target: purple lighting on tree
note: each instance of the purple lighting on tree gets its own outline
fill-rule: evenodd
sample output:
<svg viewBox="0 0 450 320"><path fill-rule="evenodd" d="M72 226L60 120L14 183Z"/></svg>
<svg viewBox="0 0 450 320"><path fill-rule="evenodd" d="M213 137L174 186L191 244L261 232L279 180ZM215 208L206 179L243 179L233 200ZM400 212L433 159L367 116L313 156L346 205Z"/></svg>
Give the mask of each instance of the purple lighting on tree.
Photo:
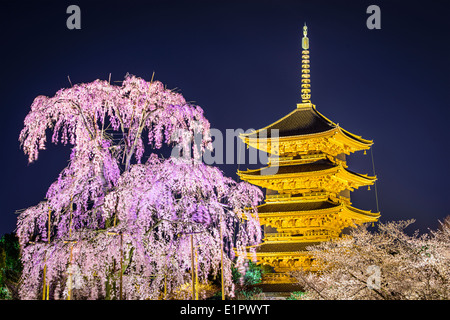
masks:
<svg viewBox="0 0 450 320"><path fill-rule="evenodd" d="M75 298L101 299L105 298L152 299L160 297L162 292L170 293L191 280L191 235L194 240L198 256L197 263L199 281L206 281L209 275L217 276L220 272L222 242L233 243L238 254L237 267L242 269L246 247L261 242L261 232L255 205L263 198L259 189L245 182L237 183L224 175L219 169L191 160L171 158L164 159L152 154L143 162L146 149L151 144L156 150L166 145L191 143L194 133L203 136L200 146L191 149L195 156L210 146L209 124L200 107L187 103L181 94L165 89L162 83L157 81L148 82L135 76L127 76L120 87L100 80L59 90L53 98L38 96L32 104L19 139L29 162L37 161L40 150L45 150L47 128L53 131L52 142L73 145L69 163L49 189L45 200L25 210L18 218L17 233L22 248L23 276L20 294L23 299L37 299L42 292L43 280L48 285L50 298L64 298L71 289ZM223 261L226 294L233 295L231 268L234 252L230 251ZM176 135L177 130L182 130L191 134ZM148 144L144 143L143 134L147 134Z"/></svg>

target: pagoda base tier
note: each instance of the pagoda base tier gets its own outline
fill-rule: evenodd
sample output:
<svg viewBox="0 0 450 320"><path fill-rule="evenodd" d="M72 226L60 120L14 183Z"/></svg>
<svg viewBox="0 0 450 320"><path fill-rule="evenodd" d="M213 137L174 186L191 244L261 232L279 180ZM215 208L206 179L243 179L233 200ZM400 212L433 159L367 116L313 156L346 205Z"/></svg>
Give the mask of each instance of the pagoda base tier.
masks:
<svg viewBox="0 0 450 320"><path fill-rule="evenodd" d="M289 273L279 272L275 272L271 273L266 273L262 275L261 283L264 284L286 284L288 283L293 284L297 283L297 282Z"/></svg>
<svg viewBox="0 0 450 320"><path fill-rule="evenodd" d="M291 276L287 273L280 273L275 272L271 273L266 273L262 275L261 283L253 286L254 287L259 288L269 297L288 298L292 292L297 291L304 291L304 288L299 284L295 278Z"/></svg>
<svg viewBox="0 0 450 320"><path fill-rule="evenodd" d="M285 293L285 294L281 296L288 297L289 297L291 292L300 291L304 292L304 288L298 284L294 283L284 283L270 284L260 283L260 284L253 286L261 289L263 293L269 293L273 296L276 292L278 296L281 292Z"/></svg>

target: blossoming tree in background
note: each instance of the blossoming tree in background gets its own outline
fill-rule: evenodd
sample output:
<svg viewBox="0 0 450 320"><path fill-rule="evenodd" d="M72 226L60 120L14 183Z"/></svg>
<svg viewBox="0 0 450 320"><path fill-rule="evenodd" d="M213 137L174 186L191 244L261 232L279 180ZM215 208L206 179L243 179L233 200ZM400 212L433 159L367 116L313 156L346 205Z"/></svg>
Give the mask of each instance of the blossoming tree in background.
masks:
<svg viewBox="0 0 450 320"><path fill-rule="evenodd" d="M163 159L153 154L146 157L146 147L158 149L165 145L191 146L194 134L202 136L200 143L191 147L195 159L210 146L209 125L200 107L187 103L181 94L168 90L158 81L149 82L134 76L127 76L120 86L98 80L58 91L54 97L37 97L33 103L20 136L20 142L30 162L37 160L39 152L45 148L47 131L53 132L52 143L70 144L72 148L69 164L50 187L44 201L25 210L18 218L17 234L22 248L23 276L21 290L21 298L59 298L100 299L104 298L141 299L168 298L172 292L187 282L191 283L194 267L200 283L206 281L208 276L218 276L221 268L221 253L224 248L223 263L225 293L232 295L231 267L234 251L243 252L247 246L259 243L262 236L255 207L262 197L260 190L246 183L238 183L224 176L220 170L187 157ZM244 262L242 258L238 258L237 263L241 270Z"/></svg>
<svg viewBox="0 0 450 320"><path fill-rule="evenodd" d="M344 299L409 300L413 299L428 300L441 300L450 298L450 225L447 219L438 230L420 236L416 233L410 237L403 230L415 220L382 223L378 223L378 232L370 233L364 225L352 230L351 235L317 245L309 247L310 252L314 255L320 269L318 273L300 271L292 273L307 292L301 299Z"/></svg>

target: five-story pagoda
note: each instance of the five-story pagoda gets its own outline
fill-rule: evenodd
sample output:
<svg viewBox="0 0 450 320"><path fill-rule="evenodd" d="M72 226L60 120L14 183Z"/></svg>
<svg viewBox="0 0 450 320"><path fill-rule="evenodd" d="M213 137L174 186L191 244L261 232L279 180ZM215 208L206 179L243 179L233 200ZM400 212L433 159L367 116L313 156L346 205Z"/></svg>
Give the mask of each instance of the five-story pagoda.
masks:
<svg viewBox="0 0 450 320"><path fill-rule="evenodd" d="M257 249L257 263L271 266L275 272L263 275L263 284L278 284L289 283L293 281L286 272L301 268L314 269L313 257L305 250L309 245L339 237L343 229L364 223L377 221L379 214L351 207L350 192L362 186L369 186L375 183L376 177L356 173L349 170L346 163L346 155L358 151L370 149L373 142L362 138L345 130L318 112L311 100L309 43L306 24L303 29L302 50L302 76L301 93L302 103L297 104L297 108L283 118L264 128L239 136L246 144L270 154L267 167L254 170L238 171L239 178L266 189L265 203L258 207L259 220L264 227L264 241Z"/></svg>

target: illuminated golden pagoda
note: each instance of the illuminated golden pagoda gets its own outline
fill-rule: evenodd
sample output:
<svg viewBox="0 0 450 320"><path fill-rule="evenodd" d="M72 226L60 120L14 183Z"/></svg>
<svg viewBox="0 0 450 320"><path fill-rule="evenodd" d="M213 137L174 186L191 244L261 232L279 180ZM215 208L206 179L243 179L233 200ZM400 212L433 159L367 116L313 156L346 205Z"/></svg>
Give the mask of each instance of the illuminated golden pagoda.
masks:
<svg viewBox="0 0 450 320"><path fill-rule="evenodd" d="M301 268L315 270L314 259L306 250L306 246L339 237L345 228L368 222L376 222L380 214L351 207L350 192L360 187L373 185L377 177L355 173L349 170L346 163L346 156L354 152L370 149L374 141L364 139L345 130L318 112L315 105L311 103L310 65L309 54L309 43L306 24L303 29L302 49L302 78L301 93L302 103L297 104L297 108L281 119L266 127L240 136L244 143L269 154L269 162L267 167L254 170L238 171L239 178L266 189L265 203L258 207L260 222L264 227L264 239L262 244L257 247L257 263L271 266L275 272L267 274L263 277L263 283L271 284L293 282L286 272Z"/></svg>

